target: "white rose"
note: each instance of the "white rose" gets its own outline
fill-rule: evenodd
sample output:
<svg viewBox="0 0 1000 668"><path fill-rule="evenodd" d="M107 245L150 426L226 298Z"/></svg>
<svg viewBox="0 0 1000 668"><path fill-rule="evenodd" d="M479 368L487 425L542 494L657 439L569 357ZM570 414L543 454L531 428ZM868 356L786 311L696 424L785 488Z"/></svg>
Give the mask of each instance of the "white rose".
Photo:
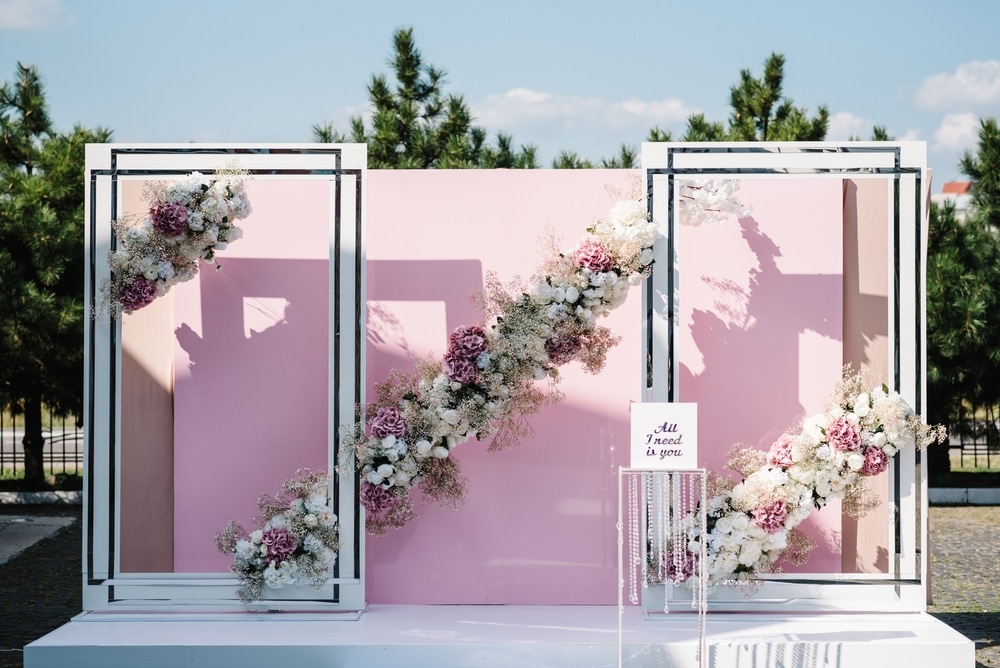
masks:
<svg viewBox="0 0 1000 668"><path fill-rule="evenodd" d="M263 534L262 530L258 529L250 534L250 539L255 543L260 544L263 538Z"/></svg>
<svg viewBox="0 0 1000 668"><path fill-rule="evenodd" d="M854 408L853 410L855 414L862 418L866 417L870 411L870 399L867 393L860 393L855 401Z"/></svg>
<svg viewBox="0 0 1000 668"><path fill-rule="evenodd" d="M564 301L568 303L572 303L576 302L580 295L579 291L574 287L570 286L565 290Z"/></svg>
<svg viewBox="0 0 1000 668"><path fill-rule="evenodd" d="M434 446L431 451L432 455L437 458L444 458L448 457L448 449L442 446Z"/></svg>
<svg viewBox="0 0 1000 668"><path fill-rule="evenodd" d="M847 457L847 463L850 469L854 471L859 471L863 466L865 462L865 458L862 454L854 453Z"/></svg>
<svg viewBox="0 0 1000 668"><path fill-rule="evenodd" d="M430 451L432 446L430 442L424 439L422 439L415 444L416 450L418 454L422 456L426 456Z"/></svg>
<svg viewBox="0 0 1000 668"><path fill-rule="evenodd" d="M303 517L303 521L306 526L310 527L314 527L319 523L317 518L314 514L310 513Z"/></svg>
<svg viewBox="0 0 1000 668"><path fill-rule="evenodd" d="M750 540L743 543L739 553L739 563L749 567L754 565L761 556L761 545L755 540Z"/></svg>

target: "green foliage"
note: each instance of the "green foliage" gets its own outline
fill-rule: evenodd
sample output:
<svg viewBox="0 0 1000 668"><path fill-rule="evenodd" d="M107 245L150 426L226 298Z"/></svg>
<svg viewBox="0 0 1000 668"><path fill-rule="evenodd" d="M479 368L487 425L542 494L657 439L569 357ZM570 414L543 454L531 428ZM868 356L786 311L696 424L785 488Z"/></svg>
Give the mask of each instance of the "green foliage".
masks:
<svg viewBox="0 0 1000 668"><path fill-rule="evenodd" d="M740 71L740 81L730 89L730 106L732 110L726 127L720 122L708 121L703 114L690 115L683 141L694 142L717 141L820 141L825 138L830 115L826 106L820 106L815 117L809 117L806 109L795 106L791 100L783 96L784 56L773 52L765 62L763 75L756 79L748 69ZM657 127L650 131L651 138L661 133Z"/></svg>
<svg viewBox="0 0 1000 668"><path fill-rule="evenodd" d="M314 139L321 142L355 142L368 144L368 167L373 168L423 169L428 168L537 168L536 148L528 144L514 150L511 135L498 134L495 146L489 144L486 130L475 125L472 114L461 95L444 95L445 71L424 63L414 41L412 27L395 31L393 38L393 56L390 62L396 81L393 86L383 74L373 75L368 87L369 99L374 110L369 125L359 116L351 118L349 133L338 132L330 123L313 126Z"/></svg>
<svg viewBox="0 0 1000 668"><path fill-rule="evenodd" d="M0 407L25 417L26 479L41 480L42 403L57 415L82 414L82 349L84 310L82 298L84 275L83 223L84 153L86 143L108 141L111 131L100 129L92 131L77 127L67 134L54 131L46 109L43 85L35 67L18 64L15 82L6 82L0 92L0 370Z"/></svg>
<svg viewBox="0 0 1000 668"><path fill-rule="evenodd" d="M871 141L892 141L896 138L888 134L886 126L882 125L874 125L872 132ZM850 135L847 141L863 141L859 136Z"/></svg>
<svg viewBox="0 0 1000 668"><path fill-rule="evenodd" d="M966 150L960 162L961 171L971 179L971 204L977 220L991 228L993 232L1000 231L1000 130L994 117L981 118L976 153Z"/></svg>
<svg viewBox="0 0 1000 668"><path fill-rule="evenodd" d="M667 130L663 130L658 127L660 126L655 126L649 130L646 140L648 142L669 142L673 141L672 131Z"/></svg>
<svg viewBox="0 0 1000 668"><path fill-rule="evenodd" d="M951 203L938 207L932 203L928 241L927 297L929 420L951 424L963 414L994 406L1000 401L1000 230L1000 140L995 119L982 119L977 152L966 152L960 164L961 169L972 181L972 204L964 220L960 219Z"/></svg>
<svg viewBox="0 0 1000 668"><path fill-rule="evenodd" d="M609 169L630 169L639 167L639 156L637 147L624 144L620 144L619 153L611 158L603 158L601 161L601 167Z"/></svg>
<svg viewBox="0 0 1000 668"><path fill-rule="evenodd" d="M996 236L977 220L959 221L952 203L939 207L932 203L928 240L927 294L928 346L928 376L931 420L947 422L959 414L960 404L965 398L977 405L997 398L998 366L1000 359L1000 322L996 316L1000 300L1000 244Z"/></svg>
<svg viewBox="0 0 1000 668"><path fill-rule="evenodd" d="M570 151L561 151L557 157L552 161L552 168L557 169L590 169L594 168L594 164L588 159L580 157L576 152Z"/></svg>

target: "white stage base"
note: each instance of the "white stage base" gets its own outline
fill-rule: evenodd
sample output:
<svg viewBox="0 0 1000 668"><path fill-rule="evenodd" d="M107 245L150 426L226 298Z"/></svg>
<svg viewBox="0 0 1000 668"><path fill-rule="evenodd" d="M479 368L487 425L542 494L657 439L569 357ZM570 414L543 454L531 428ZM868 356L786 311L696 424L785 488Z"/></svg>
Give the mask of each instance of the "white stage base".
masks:
<svg viewBox="0 0 1000 668"><path fill-rule="evenodd" d="M299 613L159 614L86 613L25 647L24 668L177 668L309 665L313 667L366 668L391 665L409 668L586 668L618 666L618 616L614 606L375 606L355 621ZM882 668L895 665L910 668L975 668L974 643L930 615L919 613L797 615L710 613L707 619L710 668ZM623 665L629 668L664 667L697 668L697 614L674 614L647 622L639 608L630 606L625 610Z"/></svg>

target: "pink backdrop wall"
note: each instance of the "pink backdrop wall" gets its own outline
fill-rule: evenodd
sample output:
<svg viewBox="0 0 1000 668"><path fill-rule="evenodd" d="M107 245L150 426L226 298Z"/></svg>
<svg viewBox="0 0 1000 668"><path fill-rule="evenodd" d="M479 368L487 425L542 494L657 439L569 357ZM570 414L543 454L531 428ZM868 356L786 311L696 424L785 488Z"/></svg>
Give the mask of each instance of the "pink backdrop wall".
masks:
<svg viewBox="0 0 1000 668"><path fill-rule="evenodd" d="M733 443L766 451L783 431L799 425L805 416L818 412L841 375L843 355L843 268L842 181L838 179L744 179L736 196L753 211L748 217L721 224L677 227L677 259L680 329L678 336L680 371L679 400L699 403L699 450L702 460L713 470L722 471ZM783 571L841 572L841 513L839 501L810 516L801 528L818 543L805 566L783 566Z"/></svg>
<svg viewBox="0 0 1000 668"><path fill-rule="evenodd" d="M221 255L222 271L203 270L198 280L175 288L174 486L173 567L176 572L226 572L230 560L216 553L211 537L232 517L249 523L259 493L272 492L299 467L323 468L326 464L327 274L328 193L325 184L289 183L251 182L254 215L243 223L247 236ZM641 298L637 290L605 323L623 337L602 374L592 377L573 365L563 372L564 401L531 418L534 435L515 448L494 454L472 441L455 452L469 481L467 504L457 511L417 502L419 518L403 529L368 540L366 565L369 603L606 604L616 600L617 467L627 463L630 402L639 399L644 367L640 349ZM739 194L754 207L753 217L738 224L680 230L678 242L684 297L681 400L700 400L703 459L718 467L733 441L765 449L776 434L819 406L839 375L842 352L843 271L840 182L815 181L794 201L768 184L745 182ZM368 386L384 378L390 369L411 370L414 356L442 353L450 330L481 319L469 298L491 270L505 280L530 275L539 258L539 238L547 224L572 248L592 219L604 216L613 201L608 186L628 191L638 172L610 170L467 171L369 171L367 188L368 318ZM805 571L839 570L839 513L833 512L813 529L824 539Z"/></svg>
<svg viewBox="0 0 1000 668"><path fill-rule="evenodd" d="M640 297L637 290L605 323L625 339L610 355L606 370L594 377L573 366L564 370L561 386L566 400L529 419L536 435L512 449L491 453L475 441L461 445L455 453L468 479L468 501L459 511L418 503L419 518L403 529L367 541L367 597L370 603L588 604L613 602L616 595L616 561L617 467L627 463L630 400L638 400L641 380ZM411 356L444 352L447 334L456 326L481 320L468 295L482 287L483 273L494 271L504 280L530 276L540 257L539 237L547 224L563 237L564 247L573 248L592 219L605 216L613 201L605 186L628 189L630 172L614 171L471 171L369 172L368 201L369 384L384 378L391 368L412 369Z"/></svg>
<svg viewBox="0 0 1000 668"><path fill-rule="evenodd" d="M255 212L240 224L246 236L219 255L220 270L204 265L196 279L175 287L174 500L174 572L227 572L232 559L215 551L213 537L231 519L238 519L249 528L260 493L272 494L300 468L325 469L327 464L327 419L329 188L327 182L249 181L248 192Z"/></svg>

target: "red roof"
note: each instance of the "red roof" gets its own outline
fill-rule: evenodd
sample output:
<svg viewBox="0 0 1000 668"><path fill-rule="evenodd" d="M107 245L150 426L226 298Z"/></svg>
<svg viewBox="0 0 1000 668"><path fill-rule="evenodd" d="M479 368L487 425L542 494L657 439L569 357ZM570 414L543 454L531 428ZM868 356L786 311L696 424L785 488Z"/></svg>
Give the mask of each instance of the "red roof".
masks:
<svg viewBox="0 0 1000 668"><path fill-rule="evenodd" d="M947 194L953 194L958 195L967 193L971 186L971 182L959 182L953 181L944 183L942 189L942 193Z"/></svg>

